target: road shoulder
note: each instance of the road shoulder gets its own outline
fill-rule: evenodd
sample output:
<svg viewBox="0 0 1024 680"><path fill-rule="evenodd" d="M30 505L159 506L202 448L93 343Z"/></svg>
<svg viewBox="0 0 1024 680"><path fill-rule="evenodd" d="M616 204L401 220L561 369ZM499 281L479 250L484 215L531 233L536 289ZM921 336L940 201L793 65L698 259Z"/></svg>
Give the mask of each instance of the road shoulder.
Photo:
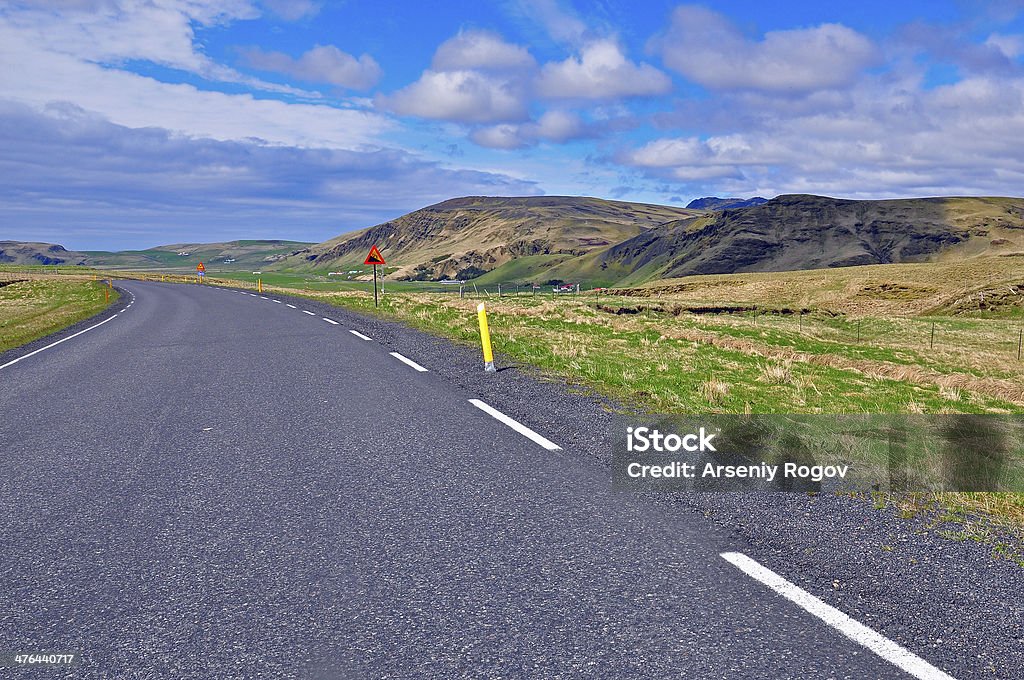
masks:
<svg viewBox="0 0 1024 680"><path fill-rule="evenodd" d="M118 300L113 300L102 310L86 318L46 335L19 346L0 352L0 365L16 360L54 343L63 340L92 326L115 313L118 308ZM122 288L115 285L114 288L122 298L128 293Z"/></svg>

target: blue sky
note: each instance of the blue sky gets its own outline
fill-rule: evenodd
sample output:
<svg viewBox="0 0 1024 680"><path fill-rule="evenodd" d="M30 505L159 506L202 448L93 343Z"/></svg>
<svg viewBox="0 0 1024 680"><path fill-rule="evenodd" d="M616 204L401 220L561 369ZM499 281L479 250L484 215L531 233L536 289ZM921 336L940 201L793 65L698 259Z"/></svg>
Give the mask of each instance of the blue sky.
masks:
<svg viewBox="0 0 1024 680"><path fill-rule="evenodd" d="M1021 195L1024 166L1024 0L900 2L742 1L704 3L531 0L367 3L306 0L0 0L0 239L51 241L76 249L141 248L164 243L253 238L323 240L453 196L567 194L675 204L705 195L744 196L802 192L860 198L936 195Z"/></svg>

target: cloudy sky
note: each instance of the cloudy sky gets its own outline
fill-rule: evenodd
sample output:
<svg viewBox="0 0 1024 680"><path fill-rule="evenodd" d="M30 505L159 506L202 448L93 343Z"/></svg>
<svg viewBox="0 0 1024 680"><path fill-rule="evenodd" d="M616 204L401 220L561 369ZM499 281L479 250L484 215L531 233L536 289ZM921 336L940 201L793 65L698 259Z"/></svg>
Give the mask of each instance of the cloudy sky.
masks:
<svg viewBox="0 0 1024 680"><path fill-rule="evenodd" d="M550 0L333 2L329 0L0 0L0 238L55 242L79 249L146 247L162 243L250 238L326 239L453 196L565 194L676 204L704 195L772 196L793 191L868 198L955 194L1024 195L1024 0L860 0L856 2L734 0L700 5L620 0Z"/></svg>

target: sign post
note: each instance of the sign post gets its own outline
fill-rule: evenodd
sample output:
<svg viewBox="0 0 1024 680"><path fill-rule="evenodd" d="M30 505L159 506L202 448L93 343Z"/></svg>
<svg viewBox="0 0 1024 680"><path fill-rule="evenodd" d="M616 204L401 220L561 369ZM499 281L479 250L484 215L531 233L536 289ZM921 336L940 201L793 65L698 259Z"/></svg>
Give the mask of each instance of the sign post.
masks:
<svg viewBox="0 0 1024 680"><path fill-rule="evenodd" d="M363 264L366 265L373 265L374 285L374 297L375 309L378 305L377 272L377 266L386 264L377 246L373 245Z"/></svg>
<svg viewBox="0 0 1024 680"><path fill-rule="evenodd" d="M198 278L199 276L199 281L201 284L205 275L205 265L201 262L196 266L197 274Z"/></svg>

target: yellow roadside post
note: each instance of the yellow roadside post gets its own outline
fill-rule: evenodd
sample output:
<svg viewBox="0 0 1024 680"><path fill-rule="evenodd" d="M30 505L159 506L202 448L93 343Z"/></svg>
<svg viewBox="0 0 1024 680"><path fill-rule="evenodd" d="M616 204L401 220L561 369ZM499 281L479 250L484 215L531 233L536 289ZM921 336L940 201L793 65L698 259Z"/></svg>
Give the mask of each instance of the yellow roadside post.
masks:
<svg viewBox="0 0 1024 680"><path fill-rule="evenodd" d="M478 306L478 316L483 354L486 372L497 372L494 363L491 343L489 330L486 313L485 305L482 301Z"/></svg>
<svg viewBox="0 0 1024 680"><path fill-rule="evenodd" d="M258 279L258 292L261 293L263 292L262 279Z"/></svg>

